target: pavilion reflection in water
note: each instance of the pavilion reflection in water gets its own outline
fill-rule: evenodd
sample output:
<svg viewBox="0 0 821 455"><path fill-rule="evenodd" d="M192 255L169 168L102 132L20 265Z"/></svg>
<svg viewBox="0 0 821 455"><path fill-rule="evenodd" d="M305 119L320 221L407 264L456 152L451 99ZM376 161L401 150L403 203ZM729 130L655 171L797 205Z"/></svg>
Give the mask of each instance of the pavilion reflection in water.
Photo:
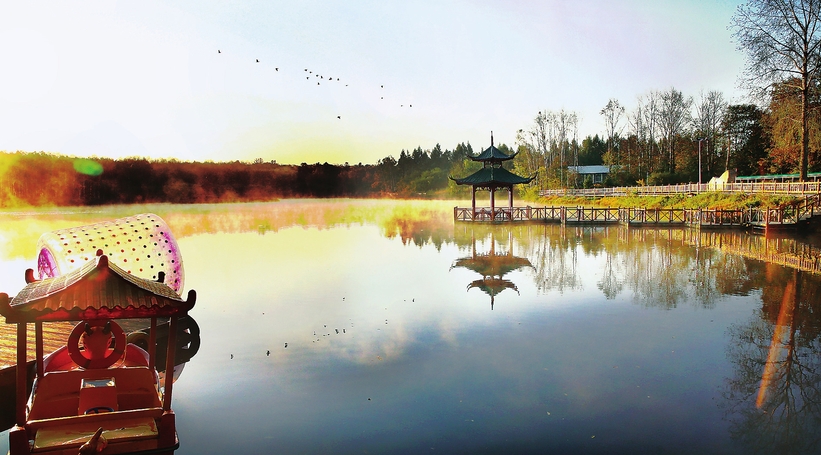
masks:
<svg viewBox="0 0 821 455"><path fill-rule="evenodd" d="M489 250L486 254L477 252L477 241L474 232L471 236L471 256L456 259L450 269L461 267L471 270L481 275L480 279L475 280L468 284L467 290L477 288L490 296L491 311L494 305L496 296L506 289L512 289L519 293L517 286L511 281L504 278L507 273L527 267L534 268L528 259L513 255L513 245L512 234L508 231L507 238L508 244L506 252L497 253L495 234L491 232L489 242Z"/></svg>

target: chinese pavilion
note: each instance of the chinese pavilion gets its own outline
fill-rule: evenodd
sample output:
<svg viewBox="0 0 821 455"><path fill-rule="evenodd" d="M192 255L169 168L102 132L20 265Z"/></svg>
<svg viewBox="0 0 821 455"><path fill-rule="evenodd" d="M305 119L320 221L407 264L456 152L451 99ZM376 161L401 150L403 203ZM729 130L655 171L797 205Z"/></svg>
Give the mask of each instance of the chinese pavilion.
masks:
<svg viewBox="0 0 821 455"><path fill-rule="evenodd" d="M501 167L503 162L513 159L517 153L509 155L496 148L493 144L493 136L491 131L491 145L477 156L470 156L470 160L482 162L483 167L469 176L459 179L450 177L457 185L472 185L472 219L477 219L476 204L476 189L487 189L490 193L490 221L495 221L500 214L503 220L506 212L510 216L513 206L513 185L530 183L535 177L521 177ZM500 188L508 190L508 212L503 211L497 214L495 206L495 191Z"/></svg>

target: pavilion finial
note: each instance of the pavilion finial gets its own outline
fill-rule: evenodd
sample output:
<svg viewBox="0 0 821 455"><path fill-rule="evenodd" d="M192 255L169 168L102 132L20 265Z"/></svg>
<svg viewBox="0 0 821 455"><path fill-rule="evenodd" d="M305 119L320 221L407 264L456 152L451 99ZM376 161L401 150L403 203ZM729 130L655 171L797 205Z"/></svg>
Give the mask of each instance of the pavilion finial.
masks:
<svg viewBox="0 0 821 455"><path fill-rule="evenodd" d="M492 148L494 144L493 141L493 133L491 130L491 146Z"/></svg>

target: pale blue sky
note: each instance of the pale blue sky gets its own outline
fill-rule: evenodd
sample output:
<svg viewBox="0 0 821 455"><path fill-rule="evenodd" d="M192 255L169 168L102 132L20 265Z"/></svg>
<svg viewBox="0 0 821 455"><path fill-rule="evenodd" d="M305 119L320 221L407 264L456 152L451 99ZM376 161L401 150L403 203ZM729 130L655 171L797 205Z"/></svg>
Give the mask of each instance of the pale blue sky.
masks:
<svg viewBox="0 0 821 455"><path fill-rule="evenodd" d="M79 156L137 156L218 161L263 159L296 164L302 162L367 163L420 146L428 150L438 143L451 150L459 141L486 148L492 129L496 143L515 144L516 130L529 128L538 111L566 109L581 115L580 137L604 132L600 109L613 97L631 110L640 94L674 87L697 99L701 91L720 90L731 103L745 101L736 84L745 60L732 41L728 25L739 1L628 0L464 1L274 1L222 2L193 0L172 2L5 2L0 5L0 150L46 151Z"/></svg>

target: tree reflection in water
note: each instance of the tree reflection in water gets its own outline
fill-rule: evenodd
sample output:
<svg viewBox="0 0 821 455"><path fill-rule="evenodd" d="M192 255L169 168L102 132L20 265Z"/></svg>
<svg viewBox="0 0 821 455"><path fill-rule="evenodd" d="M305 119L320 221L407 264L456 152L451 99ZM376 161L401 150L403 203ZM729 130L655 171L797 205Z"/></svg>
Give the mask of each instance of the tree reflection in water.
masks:
<svg viewBox="0 0 821 455"><path fill-rule="evenodd" d="M590 256L604 255L597 288L610 300L629 290L634 300L643 306L670 309L686 303L712 309L726 296L761 293L762 306L747 322L731 326L728 332L727 357L733 366L734 376L727 379L720 404L730 425L731 437L742 442L753 453L821 453L821 300L821 276L816 269L820 256L817 248L792 239L769 238L736 232L717 232L682 229L646 229L603 227L565 227L549 225L507 227L517 243L517 252L534 264L534 280L539 291L576 289L580 287L578 262L579 254ZM498 228L477 226L468 230L472 236ZM453 241L461 244L458 232Z"/></svg>
<svg viewBox="0 0 821 455"><path fill-rule="evenodd" d="M778 453L785 454L818 453L821 448L821 358L821 341L818 336L821 325L821 306L817 297L821 287L818 276L770 265L762 291L762 308L745 323L732 326L728 331L730 342L727 348L727 355L735 370L735 375L728 379L723 402L732 437L740 440L755 453Z"/></svg>

